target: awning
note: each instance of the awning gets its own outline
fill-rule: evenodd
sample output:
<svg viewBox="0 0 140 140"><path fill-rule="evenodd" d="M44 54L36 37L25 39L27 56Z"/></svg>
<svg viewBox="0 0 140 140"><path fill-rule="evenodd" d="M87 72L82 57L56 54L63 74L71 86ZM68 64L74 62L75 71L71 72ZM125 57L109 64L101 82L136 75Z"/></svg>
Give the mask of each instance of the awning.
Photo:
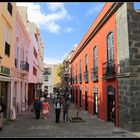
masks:
<svg viewBox="0 0 140 140"><path fill-rule="evenodd" d="M6 81L11 82L12 80L12 78L10 77L8 77L0 75L0 81Z"/></svg>

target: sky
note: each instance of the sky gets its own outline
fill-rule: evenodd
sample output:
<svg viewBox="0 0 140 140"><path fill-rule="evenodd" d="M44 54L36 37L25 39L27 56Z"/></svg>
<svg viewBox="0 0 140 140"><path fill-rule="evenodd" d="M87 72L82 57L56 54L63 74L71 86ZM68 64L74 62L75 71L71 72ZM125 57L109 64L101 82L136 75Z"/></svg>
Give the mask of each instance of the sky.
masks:
<svg viewBox="0 0 140 140"><path fill-rule="evenodd" d="M70 51L75 48L73 47L80 43L86 33L100 12L103 7L105 3L106 2L64 2L66 3L60 2L33 2L29 3L23 2L25 3L19 2L21 3L17 3L17 6L27 6L28 10L28 19L30 22L34 22L40 29L42 41L43 41L44 49L44 63L49 64L51 64L62 63L63 61L70 52ZM140 2L136 2L135 1L134 6L136 9L140 9Z"/></svg>

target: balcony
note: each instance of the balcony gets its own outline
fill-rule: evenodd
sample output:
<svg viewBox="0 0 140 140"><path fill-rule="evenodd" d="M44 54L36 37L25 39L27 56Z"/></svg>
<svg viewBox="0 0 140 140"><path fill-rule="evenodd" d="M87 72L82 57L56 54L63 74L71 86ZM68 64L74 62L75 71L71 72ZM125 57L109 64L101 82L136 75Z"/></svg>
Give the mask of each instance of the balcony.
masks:
<svg viewBox="0 0 140 140"><path fill-rule="evenodd" d="M78 75L80 85L82 82L82 73Z"/></svg>
<svg viewBox="0 0 140 140"><path fill-rule="evenodd" d="M21 73L28 73L29 71L29 65L27 61L21 61L20 65L21 71Z"/></svg>
<svg viewBox="0 0 140 140"><path fill-rule="evenodd" d="M109 80L110 79L114 79L116 75L115 68L114 60L109 60L103 63L103 78Z"/></svg>
<svg viewBox="0 0 140 140"><path fill-rule="evenodd" d="M64 77L69 77L70 73L68 70L64 70L63 73Z"/></svg>
<svg viewBox="0 0 140 140"><path fill-rule="evenodd" d="M83 73L84 78L84 82L87 83L88 83L88 71L87 71Z"/></svg>
<svg viewBox="0 0 140 140"><path fill-rule="evenodd" d="M90 72L91 76L91 81L96 82L98 81L98 67L94 67L96 68L91 68Z"/></svg>

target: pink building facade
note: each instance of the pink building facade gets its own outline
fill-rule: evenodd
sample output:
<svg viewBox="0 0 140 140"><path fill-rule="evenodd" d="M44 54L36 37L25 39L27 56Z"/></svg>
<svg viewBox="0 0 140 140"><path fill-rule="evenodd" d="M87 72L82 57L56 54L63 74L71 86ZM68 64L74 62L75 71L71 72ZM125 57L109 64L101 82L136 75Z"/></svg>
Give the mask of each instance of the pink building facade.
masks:
<svg viewBox="0 0 140 140"><path fill-rule="evenodd" d="M10 115L12 119L12 115L14 112L15 111L17 115L28 108L28 84L29 66L29 60L28 56L29 52L28 53L30 42L30 37L26 29L26 27L17 9L16 14L15 22L14 43L14 49L15 47L14 54L14 66L12 69L13 73L12 77L11 92L11 94Z"/></svg>

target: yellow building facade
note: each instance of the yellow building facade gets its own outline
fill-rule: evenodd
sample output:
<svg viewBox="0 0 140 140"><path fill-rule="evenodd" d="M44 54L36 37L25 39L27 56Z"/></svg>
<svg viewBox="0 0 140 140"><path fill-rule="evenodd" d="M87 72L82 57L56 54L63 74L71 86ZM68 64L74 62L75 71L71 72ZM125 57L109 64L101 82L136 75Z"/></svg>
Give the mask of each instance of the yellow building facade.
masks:
<svg viewBox="0 0 140 140"><path fill-rule="evenodd" d="M8 106L7 110L4 114L4 117L7 118L8 118L10 113L9 113L11 93L11 73L11 69L14 65L14 35L13 37L14 31L14 22L15 16L16 4L14 3L8 2L1 2L0 5L0 26L1 24L0 33L0 55L2 58L0 65L0 96L4 101L7 105Z"/></svg>

